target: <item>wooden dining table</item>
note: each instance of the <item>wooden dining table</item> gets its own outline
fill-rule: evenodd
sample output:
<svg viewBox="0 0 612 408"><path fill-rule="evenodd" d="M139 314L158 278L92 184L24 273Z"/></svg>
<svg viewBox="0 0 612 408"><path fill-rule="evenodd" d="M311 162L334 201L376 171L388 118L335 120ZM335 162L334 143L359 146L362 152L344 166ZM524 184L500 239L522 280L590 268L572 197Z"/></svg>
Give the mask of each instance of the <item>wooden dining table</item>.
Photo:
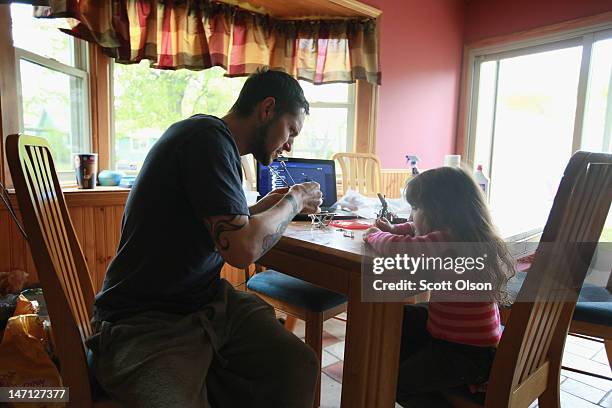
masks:
<svg viewBox="0 0 612 408"><path fill-rule="evenodd" d="M395 400L403 308L403 304L398 302L362 302L361 277L362 260L365 252L365 245L362 239L363 231L354 231L354 237L345 236L345 232L333 227L321 229L312 227L310 222L292 222L281 239L258 263L317 285L346 295L348 300L347 323L341 399L341 407L359 408L394 407Z"/></svg>

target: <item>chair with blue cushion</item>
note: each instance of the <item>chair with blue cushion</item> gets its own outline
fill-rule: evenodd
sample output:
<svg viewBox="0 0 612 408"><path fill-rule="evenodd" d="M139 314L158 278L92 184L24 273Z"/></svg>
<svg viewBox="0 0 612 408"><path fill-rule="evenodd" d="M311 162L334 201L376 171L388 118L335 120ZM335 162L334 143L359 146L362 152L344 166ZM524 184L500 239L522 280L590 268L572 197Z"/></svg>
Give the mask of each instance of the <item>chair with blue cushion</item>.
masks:
<svg viewBox="0 0 612 408"><path fill-rule="evenodd" d="M608 360L610 367L612 367L612 275L611 275L606 287L603 287L589 283L584 283L580 292L578 301L576 305L568 333L603 339ZM517 272L514 278L510 280L508 287L509 295L514 300L524 282L527 272ZM591 376L591 373L586 372L572 368L572 369Z"/></svg>
<svg viewBox="0 0 612 408"><path fill-rule="evenodd" d="M580 294L580 299L576 306L570 328L570 333L594 337L603 339L609 365L612 369L612 272L605 288L597 286L591 287L584 286ZM606 253L603 257L605 263L609 262L610 256L609 247L602 247L602 253Z"/></svg>
<svg viewBox="0 0 612 408"><path fill-rule="evenodd" d="M612 299L605 302L598 302L580 301L576 306L570 328L571 333L594 337L603 339L609 365L612 369ZM612 292L608 292L610 298L612 298Z"/></svg>
<svg viewBox="0 0 612 408"><path fill-rule="evenodd" d="M347 300L344 295L328 290L294 277L272 270L267 270L257 273L247 280L247 289L255 293L272 306L288 315L305 321L305 341L316 353L321 364L322 356L322 344L323 322L347 310ZM320 374L315 397L314 406L318 408L320 401Z"/></svg>

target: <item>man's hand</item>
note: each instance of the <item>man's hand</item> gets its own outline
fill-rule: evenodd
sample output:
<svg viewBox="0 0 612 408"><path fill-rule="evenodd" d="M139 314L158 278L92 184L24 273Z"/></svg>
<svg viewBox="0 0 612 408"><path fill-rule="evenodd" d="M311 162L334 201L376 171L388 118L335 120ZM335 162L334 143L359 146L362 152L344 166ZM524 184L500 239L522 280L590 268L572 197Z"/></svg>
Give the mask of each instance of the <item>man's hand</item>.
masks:
<svg viewBox="0 0 612 408"><path fill-rule="evenodd" d="M377 232L381 232L381 230L379 228L375 227L370 227L364 232L363 237L364 242L368 242L367 241L368 236L372 234Z"/></svg>
<svg viewBox="0 0 612 408"><path fill-rule="evenodd" d="M375 225L377 228L384 232L395 233L395 228L385 217L381 217L376 220Z"/></svg>
<svg viewBox="0 0 612 408"><path fill-rule="evenodd" d="M290 192L294 192L301 197L302 210L300 212L310 214L320 212L320 207L323 201L322 198L322 194L320 190L320 185L316 182L306 182L304 183L296 184L290 188Z"/></svg>

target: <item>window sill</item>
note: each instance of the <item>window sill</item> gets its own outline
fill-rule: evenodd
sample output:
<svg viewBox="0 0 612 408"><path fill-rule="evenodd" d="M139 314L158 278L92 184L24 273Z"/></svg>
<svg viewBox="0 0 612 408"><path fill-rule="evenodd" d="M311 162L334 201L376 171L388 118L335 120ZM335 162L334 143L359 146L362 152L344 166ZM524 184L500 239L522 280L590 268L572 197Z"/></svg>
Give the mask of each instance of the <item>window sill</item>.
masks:
<svg viewBox="0 0 612 408"><path fill-rule="evenodd" d="M68 207L91 207L114 206L124 206L131 189L117 186L98 186L94 189L80 189L75 186L66 186L61 188ZM17 209L17 200L15 194L14 189L9 189L9 194L11 198L12 205Z"/></svg>

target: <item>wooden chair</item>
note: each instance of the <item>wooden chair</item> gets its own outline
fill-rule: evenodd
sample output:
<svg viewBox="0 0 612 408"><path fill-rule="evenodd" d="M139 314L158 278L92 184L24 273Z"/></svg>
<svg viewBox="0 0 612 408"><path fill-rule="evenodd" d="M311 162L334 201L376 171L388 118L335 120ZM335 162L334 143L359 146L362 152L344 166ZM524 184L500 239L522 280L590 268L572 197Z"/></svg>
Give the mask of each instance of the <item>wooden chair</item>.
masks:
<svg viewBox="0 0 612 408"><path fill-rule="evenodd" d="M609 365L612 369L612 274L606 288L595 288L592 290L607 296L607 300L603 301L600 299L594 299L590 296L585 299L578 302L571 322L569 332L575 334L599 338L603 340ZM581 298L584 296L581 291Z"/></svg>
<svg viewBox="0 0 612 408"><path fill-rule="evenodd" d="M255 188L256 182L256 177L254 168L253 163L247 156L241 156L241 161L244 177L250 189Z"/></svg>
<svg viewBox="0 0 612 408"><path fill-rule="evenodd" d="M6 153L30 249L44 293L53 331L63 384L70 389L70 407L116 407L111 401L94 401L92 394L95 384L88 372L86 340L92 333L90 320L94 298L94 290L85 259L74 230L56 172L48 143L45 139L29 136L11 135L7 138Z"/></svg>
<svg viewBox="0 0 612 408"><path fill-rule="evenodd" d="M320 366L322 361L322 344L323 322L347 310L347 300L344 295L328 290L294 277L272 270L256 273L253 277L248 278L247 285L248 290L255 293L275 308L285 313L290 317L305 320L305 341L318 355ZM320 405L320 372L314 403L315 408Z"/></svg>
<svg viewBox="0 0 612 408"><path fill-rule="evenodd" d="M612 367L612 274L605 288L594 284L584 283L581 290L570 325L569 334L594 337L602 340L606 351L609 366ZM509 290L511 298L515 298L524 282L527 273L519 271L509 283ZM511 307L507 307L500 310L503 324L507 321L511 313ZM595 375L592 373L572 367L566 367L562 367L588 375Z"/></svg>
<svg viewBox="0 0 612 408"><path fill-rule="evenodd" d="M336 153L332 158L339 163L342 174L342 179L343 193L345 194L349 189L354 190L366 196L376 196L377 193L381 193L382 183L381 167L380 162L376 155L363 153Z"/></svg>
<svg viewBox="0 0 612 408"><path fill-rule="evenodd" d="M455 407L483 406L492 408L511 407L528 407L536 398L541 408L560 407L560 377L561 361L566 337L577 299L605 222L612 198L612 155L599 153L577 152L570 160L558 190L531 268L513 306L493 363L486 394L472 394L455 390L445 394Z"/></svg>
<svg viewBox="0 0 612 408"><path fill-rule="evenodd" d="M570 325L569 332L572 334L595 337L603 340L609 365L612 369L612 273L605 288L594 285L583 285ZM603 251L609 251L609 247L605 247ZM583 372L587 375L591 373Z"/></svg>

